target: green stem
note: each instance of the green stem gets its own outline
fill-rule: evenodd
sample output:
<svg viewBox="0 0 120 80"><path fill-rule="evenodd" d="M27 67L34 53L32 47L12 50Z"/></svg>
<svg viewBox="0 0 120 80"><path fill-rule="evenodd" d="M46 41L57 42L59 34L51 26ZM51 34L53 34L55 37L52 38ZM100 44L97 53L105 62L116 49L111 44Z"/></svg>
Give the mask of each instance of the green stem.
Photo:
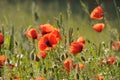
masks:
<svg viewBox="0 0 120 80"><path fill-rule="evenodd" d="M1 53L1 44L0 46L0 55Z"/></svg>
<svg viewBox="0 0 120 80"><path fill-rule="evenodd" d="M120 19L120 17L119 13L117 9L117 5L115 0L113 0L113 5L114 3L116 13L118 18L119 19ZM119 20L118 20L118 24L119 24Z"/></svg>

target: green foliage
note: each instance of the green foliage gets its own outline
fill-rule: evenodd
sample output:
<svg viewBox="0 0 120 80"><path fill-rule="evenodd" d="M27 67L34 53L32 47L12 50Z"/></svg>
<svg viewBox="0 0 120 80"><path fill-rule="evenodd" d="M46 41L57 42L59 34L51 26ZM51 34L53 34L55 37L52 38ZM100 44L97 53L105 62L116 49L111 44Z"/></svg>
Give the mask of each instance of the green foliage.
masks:
<svg viewBox="0 0 120 80"><path fill-rule="evenodd" d="M3 33L5 42L3 46L0 46L0 54L4 54L7 58L7 62L5 66L4 67L0 67L0 77L4 80L10 80L11 77L20 77L24 80L30 80L30 78L33 78L44 77L48 80L94 80L96 74L101 74L104 78L104 80L119 80L120 78L120 60L119 55L120 57L120 52L114 51L111 48L111 42L118 41L119 39L119 32L116 30L119 29L118 20L120 21L120 19L111 20L108 12L105 12L105 19L102 21L106 24L105 29L102 33L98 33L93 31L92 26L95 23L100 21L91 20L89 17L89 13L90 13L88 9L89 8L84 1L80 1L80 5L82 6L83 12L79 11L77 12L79 13L74 13L71 9L70 3L66 4L67 7L62 11L63 10L58 10L57 2L54 2L48 5L47 6L41 3L37 4L37 3L31 1L29 2L25 1L24 3L17 2L12 5L7 2L7 0L6 0L1 3L0 22L0 31ZM56 48L47 52L48 56L44 59L40 58L40 59L37 63L36 59L36 54L39 52L37 43L38 43L35 39L35 41L31 39L26 38L25 33L29 27L34 27L37 29L40 24L44 24L45 23L50 23L54 25L54 27L55 27L59 28L62 36L62 41L58 44ZM76 55L69 54L69 47L71 43L72 42L76 40L79 36L84 36L86 41L85 45L85 49L80 53ZM84 70L72 69L70 73L63 71L64 67L63 64L65 60L67 57L71 57L75 63L81 63L85 65L85 69ZM102 59L106 59L110 56L114 56L116 57L116 61L114 65L101 64ZM10 69L7 63L12 63L15 67L12 69ZM104 3L101 2L102 6L103 6L104 10L106 9ZM118 12L117 7L116 10L117 16L119 16ZM81 14L85 12L84 16ZM113 27L116 27L117 29L113 29ZM56 7L52 6L56 4Z"/></svg>

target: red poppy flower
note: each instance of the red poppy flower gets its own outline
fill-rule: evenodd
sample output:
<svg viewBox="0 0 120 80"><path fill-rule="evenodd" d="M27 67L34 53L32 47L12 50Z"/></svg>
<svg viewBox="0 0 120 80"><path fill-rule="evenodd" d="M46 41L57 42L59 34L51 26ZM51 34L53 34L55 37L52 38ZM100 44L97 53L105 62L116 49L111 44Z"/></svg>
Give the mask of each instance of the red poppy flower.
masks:
<svg viewBox="0 0 120 80"><path fill-rule="evenodd" d="M37 80L34 78L30 78L30 80Z"/></svg>
<svg viewBox="0 0 120 80"><path fill-rule="evenodd" d="M48 34L44 35L39 41L38 44L39 49L42 50L48 50L52 48L56 48L55 47L58 42L58 41L55 35L53 34Z"/></svg>
<svg viewBox="0 0 120 80"><path fill-rule="evenodd" d="M36 61L39 62L40 60L40 59L36 54Z"/></svg>
<svg viewBox="0 0 120 80"><path fill-rule="evenodd" d="M4 34L0 33L0 45L4 43L4 40L3 35Z"/></svg>
<svg viewBox="0 0 120 80"><path fill-rule="evenodd" d="M115 63L115 57L110 57L107 59L107 63L110 65L111 65Z"/></svg>
<svg viewBox="0 0 120 80"><path fill-rule="evenodd" d="M79 37L77 40L77 42L79 42L85 44L85 39L83 37Z"/></svg>
<svg viewBox="0 0 120 80"><path fill-rule="evenodd" d="M77 65L74 63L72 65L73 68L76 68Z"/></svg>
<svg viewBox="0 0 120 80"><path fill-rule="evenodd" d="M39 78L35 79L37 80L45 80L45 78L41 77Z"/></svg>
<svg viewBox="0 0 120 80"><path fill-rule="evenodd" d="M71 58L67 58L64 62L64 66L67 72L70 72L70 68L72 64L72 59Z"/></svg>
<svg viewBox="0 0 120 80"><path fill-rule="evenodd" d="M112 45L112 49L114 50L116 50L120 51L120 41L116 41L118 42L114 42Z"/></svg>
<svg viewBox="0 0 120 80"><path fill-rule="evenodd" d="M100 7L102 6L96 6L98 7L94 8L90 15L90 18L99 20L103 19L104 12L102 8Z"/></svg>
<svg viewBox="0 0 120 80"><path fill-rule="evenodd" d="M82 70L86 67L82 64L79 64L79 69Z"/></svg>
<svg viewBox="0 0 120 80"><path fill-rule="evenodd" d="M0 66L3 66L6 60L6 59L5 55L1 55L0 58Z"/></svg>
<svg viewBox="0 0 120 80"><path fill-rule="evenodd" d="M102 76L100 75L96 75L97 80L104 80Z"/></svg>
<svg viewBox="0 0 120 80"><path fill-rule="evenodd" d="M12 80L21 80L21 78L19 77L17 77Z"/></svg>
<svg viewBox="0 0 120 80"><path fill-rule="evenodd" d="M44 59L47 55L46 51L42 51L37 54L37 55L39 58L42 57Z"/></svg>
<svg viewBox="0 0 120 80"><path fill-rule="evenodd" d="M98 23L94 25L93 28L95 31L99 32L103 31L104 27L104 24L102 23Z"/></svg>
<svg viewBox="0 0 120 80"><path fill-rule="evenodd" d="M41 31L41 34L44 35L50 33L54 30L54 27L52 25L48 24L43 24L45 25L40 25L39 27Z"/></svg>
<svg viewBox="0 0 120 80"><path fill-rule="evenodd" d="M59 30L55 28L52 32L52 34L54 34L60 41L62 38L60 34L60 31Z"/></svg>
<svg viewBox="0 0 120 80"><path fill-rule="evenodd" d="M15 67L13 64L9 64L9 68L12 69Z"/></svg>
<svg viewBox="0 0 120 80"><path fill-rule="evenodd" d="M77 54L83 50L84 46L84 44L82 43L76 42L72 42L70 46L70 52L73 54Z"/></svg>
<svg viewBox="0 0 120 80"><path fill-rule="evenodd" d="M38 35L38 33L36 29L32 28L26 32L26 36L34 39L37 39Z"/></svg>

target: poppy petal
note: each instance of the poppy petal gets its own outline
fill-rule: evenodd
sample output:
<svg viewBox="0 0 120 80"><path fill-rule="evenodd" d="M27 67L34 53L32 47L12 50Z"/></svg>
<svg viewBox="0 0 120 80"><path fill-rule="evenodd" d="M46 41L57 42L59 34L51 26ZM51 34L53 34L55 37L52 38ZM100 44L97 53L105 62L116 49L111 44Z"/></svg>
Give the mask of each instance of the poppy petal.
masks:
<svg viewBox="0 0 120 80"><path fill-rule="evenodd" d="M43 24L45 25L40 25L41 34L44 35L50 33L54 30L54 27L50 24Z"/></svg>
<svg viewBox="0 0 120 80"><path fill-rule="evenodd" d="M26 36L34 39L37 39L38 35L38 33L36 29L32 28L26 32Z"/></svg>
<svg viewBox="0 0 120 80"><path fill-rule="evenodd" d="M4 43L4 40L3 35L4 34L0 33L0 45Z"/></svg>
<svg viewBox="0 0 120 80"><path fill-rule="evenodd" d="M51 44L57 44L58 42L58 41L54 34L50 34L49 36L49 40Z"/></svg>
<svg viewBox="0 0 120 80"><path fill-rule="evenodd" d="M78 42L85 44L85 40L82 36L78 38L77 41Z"/></svg>
<svg viewBox="0 0 120 80"><path fill-rule="evenodd" d="M38 46L40 50L44 50L48 47L47 46L45 43L41 43L41 41L39 41Z"/></svg>
<svg viewBox="0 0 120 80"><path fill-rule="evenodd" d="M96 32L102 32L104 28L104 24L102 23L98 23L94 25L93 28Z"/></svg>
<svg viewBox="0 0 120 80"><path fill-rule="evenodd" d="M84 46L84 44L82 43L76 42L72 42L70 46L70 52L73 54L77 54L83 50Z"/></svg>
<svg viewBox="0 0 120 80"><path fill-rule="evenodd" d="M90 15L90 18L99 20L103 19L104 12L103 11L102 7L100 6L96 6L98 7L94 8Z"/></svg>

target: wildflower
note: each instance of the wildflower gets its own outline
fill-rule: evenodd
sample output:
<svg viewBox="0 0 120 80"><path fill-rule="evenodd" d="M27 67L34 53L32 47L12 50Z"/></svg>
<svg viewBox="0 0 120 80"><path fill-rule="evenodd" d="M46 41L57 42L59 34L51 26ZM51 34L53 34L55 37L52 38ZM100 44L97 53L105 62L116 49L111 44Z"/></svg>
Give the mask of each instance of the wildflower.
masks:
<svg viewBox="0 0 120 80"><path fill-rule="evenodd" d="M73 68L76 68L76 64L74 62L72 65Z"/></svg>
<svg viewBox="0 0 120 80"><path fill-rule="evenodd" d="M55 35L53 34L47 34L45 35L39 40L38 45L39 49L42 50L49 50L53 48L55 48L55 47L58 42L58 41Z"/></svg>
<svg viewBox="0 0 120 80"><path fill-rule="evenodd" d="M20 77L16 77L12 80L21 80L21 78Z"/></svg>
<svg viewBox="0 0 120 80"><path fill-rule="evenodd" d="M13 69L15 66L12 64L10 64L8 65L10 69Z"/></svg>
<svg viewBox="0 0 120 80"><path fill-rule="evenodd" d="M44 35L50 33L54 30L54 27L52 25L48 24L43 24L45 25L40 25L39 27L41 31L41 34Z"/></svg>
<svg viewBox="0 0 120 80"><path fill-rule="evenodd" d="M102 63L106 64L107 63L109 65L111 65L115 63L115 57L111 56L113 57L109 57L108 59L104 59L103 58Z"/></svg>
<svg viewBox="0 0 120 80"><path fill-rule="evenodd" d="M23 58L23 54L17 54L17 58L23 59L21 58Z"/></svg>
<svg viewBox="0 0 120 80"><path fill-rule="evenodd" d="M99 20L103 19L103 17L104 13L102 8L100 7L102 6L96 6L98 7L94 8L90 15L90 18Z"/></svg>
<svg viewBox="0 0 120 80"><path fill-rule="evenodd" d="M32 28L26 32L26 36L34 39L37 39L38 35L38 33L36 29Z"/></svg>
<svg viewBox="0 0 120 80"><path fill-rule="evenodd" d="M4 40L3 35L4 34L0 33L0 45L4 43Z"/></svg>
<svg viewBox="0 0 120 80"><path fill-rule="evenodd" d="M70 72L70 68L72 64L72 59L71 58L67 58L64 62L64 66L67 72Z"/></svg>
<svg viewBox="0 0 120 80"><path fill-rule="evenodd" d="M97 80L104 80L102 76L100 75L96 75Z"/></svg>
<svg viewBox="0 0 120 80"><path fill-rule="evenodd" d="M99 62L96 64L99 66L101 66L101 63Z"/></svg>
<svg viewBox="0 0 120 80"><path fill-rule="evenodd" d="M6 56L5 55L1 55L0 58L0 66L3 66L6 60Z"/></svg>
<svg viewBox="0 0 120 80"><path fill-rule="evenodd" d="M110 65L111 65L115 63L115 57L110 57L107 59L107 63Z"/></svg>
<svg viewBox="0 0 120 80"><path fill-rule="evenodd" d="M85 39L83 37L79 37L77 40L77 42L79 42L85 44Z"/></svg>
<svg viewBox="0 0 120 80"><path fill-rule="evenodd" d="M120 51L120 41L118 41L113 43L112 44L112 48L113 50L117 50Z"/></svg>
<svg viewBox="0 0 120 80"><path fill-rule="evenodd" d="M30 78L30 80L37 80L34 78Z"/></svg>
<svg viewBox="0 0 120 80"><path fill-rule="evenodd" d="M55 28L52 32L52 34L54 34L58 40L61 40L62 38L60 34L60 31L59 30Z"/></svg>
<svg viewBox="0 0 120 80"><path fill-rule="evenodd" d="M83 50L84 46L84 44L82 43L76 42L72 42L70 46L70 52L73 54L77 54Z"/></svg>
<svg viewBox="0 0 120 80"><path fill-rule="evenodd" d="M82 64L79 64L79 69L82 70L86 67Z"/></svg>
<svg viewBox="0 0 120 80"><path fill-rule="evenodd" d="M36 57L36 61L39 62L40 60L40 59L37 55Z"/></svg>
<svg viewBox="0 0 120 80"><path fill-rule="evenodd" d="M94 25L93 28L95 31L99 32L103 31L104 27L104 24L102 23L98 23Z"/></svg>
<svg viewBox="0 0 120 80"><path fill-rule="evenodd" d="M42 51L37 54L38 57L42 57L44 59L47 55L46 51Z"/></svg>
<svg viewBox="0 0 120 80"><path fill-rule="evenodd" d="M41 77L39 78L35 79L37 80L45 80L45 78Z"/></svg>
<svg viewBox="0 0 120 80"><path fill-rule="evenodd" d="M106 61L108 60L104 59L103 58L102 63L106 64L108 62Z"/></svg>

